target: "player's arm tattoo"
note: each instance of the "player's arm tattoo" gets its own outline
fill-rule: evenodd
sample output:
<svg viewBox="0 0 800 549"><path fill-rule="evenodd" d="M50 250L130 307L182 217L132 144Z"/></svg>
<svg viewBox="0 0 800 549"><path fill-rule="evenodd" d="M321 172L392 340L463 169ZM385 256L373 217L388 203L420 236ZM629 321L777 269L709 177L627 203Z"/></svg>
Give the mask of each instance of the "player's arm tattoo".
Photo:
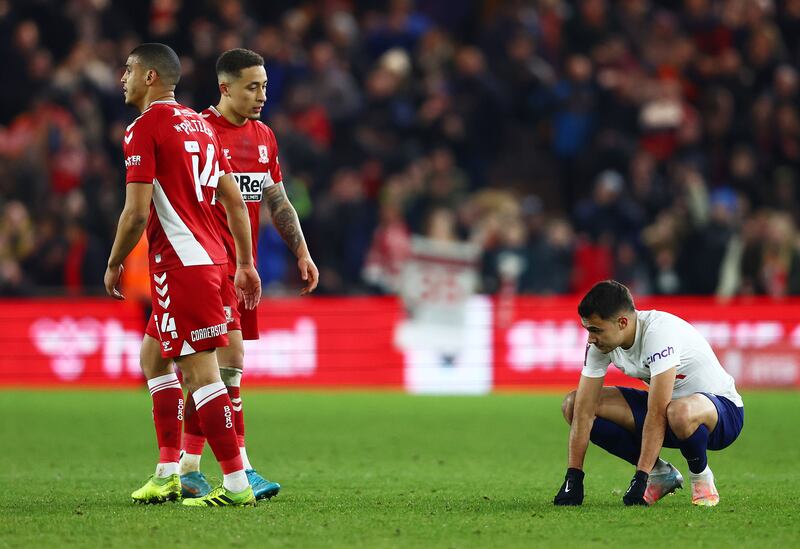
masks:
<svg viewBox="0 0 800 549"><path fill-rule="evenodd" d="M297 256L304 242L304 238L298 217L296 211L290 202L282 184L268 186L264 191L274 226L290 250Z"/></svg>

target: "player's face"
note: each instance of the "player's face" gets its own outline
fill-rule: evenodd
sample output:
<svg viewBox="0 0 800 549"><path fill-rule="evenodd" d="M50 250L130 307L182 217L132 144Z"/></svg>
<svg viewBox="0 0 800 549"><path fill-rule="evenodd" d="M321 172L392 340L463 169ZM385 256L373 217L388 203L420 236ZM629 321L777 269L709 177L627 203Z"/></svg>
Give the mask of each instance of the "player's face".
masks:
<svg viewBox="0 0 800 549"><path fill-rule="evenodd" d="M601 353L608 353L621 345L625 338L625 334L624 329L628 322L626 317L622 317L610 320L603 319L596 314L594 314L587 318L581 318L581 322L584 327L589 333L588 342L594 345Z"/></svg>
<svg viewBox="0 0 800 549"><path fill-rule="evenodd" d="M228 84L227 96L234 111L240 116L244 118L256 120L260 118L261 111L266 101L266 92L267 78L264 66L252 66L242 70L239 78Z"/></svg>
<svg viewBox="0 0 800 549"><path fill-rule="evenodd" d="M136 56L129 56L126 62L124 72L120 80L123 86L124 97L126 104L136 106L140 104L146 93L146 71Z"/></svg>

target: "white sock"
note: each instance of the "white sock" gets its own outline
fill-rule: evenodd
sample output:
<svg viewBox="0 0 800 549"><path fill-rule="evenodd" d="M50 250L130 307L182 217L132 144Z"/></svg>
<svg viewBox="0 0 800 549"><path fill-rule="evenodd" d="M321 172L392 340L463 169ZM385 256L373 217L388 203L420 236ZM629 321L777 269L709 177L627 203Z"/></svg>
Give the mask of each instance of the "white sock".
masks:
<svg viewBox="0 0 800 549"><path fill-rule="evenodd" d="M247 454L246 449L244 446L240 446L239 449L245 471L249 470L253 468L248 458Z"/></svg>
<svg viewBox="0 0 800 549"><path fill-rule="evenodd" d="M193 454L182 452L180 460L180 474L182 475L186 474L190 472L195 472L200 470L201 455Z"/></svg>
<svg viewBox="0 0 800 549"><path fill-rule="evenodd" d="M700 480L704 481L713 480L713 474L707 464L705 469L700 473L692 473L690 470L690 474L692 482L698 481Z"/></svg>
<svg viewBox="0 0 800 549"><path fill-rule="evenodd" d="M664 474L669 473L671 469L669 463L662 459L658 458L655 465L652 470L650 474Z"/></svg>
<svg viewBox="0 0 800 549"><path fill-rule="evenodd" d="M228 490L234 492L240 492L246 489L249 485L247 477L243 469L229 474L224 474L223 479L223 486Z"/></svg>
<svg viewBox="0 0 800 549"><path fill-rule="evenodd" d="M158 463L154 475L157 478L164 478L178 473L179 467L177 462L169 462L165 463Z"/></svg>

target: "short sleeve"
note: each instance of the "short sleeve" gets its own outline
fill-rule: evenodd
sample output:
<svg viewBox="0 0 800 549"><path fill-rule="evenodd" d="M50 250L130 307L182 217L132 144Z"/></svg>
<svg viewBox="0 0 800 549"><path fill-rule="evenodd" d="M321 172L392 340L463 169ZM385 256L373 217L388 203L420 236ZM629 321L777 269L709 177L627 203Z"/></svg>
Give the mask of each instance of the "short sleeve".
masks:
<svg viewBox="0 0 800 549"><path fill-rule="evenodd" d="M593 344L587 344L586 348L584 364L581 374L586 377L597 378L604 377L611 362L609 355L602 353Z"/></svg>
<svg viewBox="0 0 800 549"><path fill-rule="evenodd" d="M270 131L271 143L273 152L271 156L269 170L272 181L276 184L282 183L282 173L279 161L279 153L277 141L273 132Z"/></svg>
<svg viewBox="0 0 800 549"><path fill-rule="evenodd" d="M216 131L213 132L213 139L215 144L215 148L218 161L219 173L220 176L232 173L232 169L223 147ZM206 124L210 127L213 129L212 124Z"/></svg>
<svg viewBox="0 0 800 549"><path fill-rule="evenodd" d="M140 119L137 123L132 124L124 136L123 143L126 171L126 183L136 182L141 183L152 183L156 175L156 142L152 127L147 124L147 120Z"/></svg>
<svg viewBox="0 0 800 549"><path fill-rule="evenodd" d="M650 326L643 342L642 353L643 360L650 370L651 377L655 376L669 369L680 365L680 360L681 350L679 340L676 329L671 329L668 322L660 321Z"/></svg>

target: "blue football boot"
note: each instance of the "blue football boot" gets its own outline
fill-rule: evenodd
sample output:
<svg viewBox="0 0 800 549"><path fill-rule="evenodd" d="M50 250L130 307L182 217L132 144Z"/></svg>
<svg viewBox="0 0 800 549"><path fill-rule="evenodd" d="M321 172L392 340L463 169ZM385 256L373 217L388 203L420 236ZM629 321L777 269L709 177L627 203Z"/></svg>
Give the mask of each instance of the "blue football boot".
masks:
<svg viewBox="0 0 800 549"><path fill-rule="evenodd" d="M650 506L665 496L672 493L683 487L684 480L681 474L673 465L668 463L669 467L669 472L658 474L650 474L644 496L645 500Z"/></svg>
<svg viewBox="0 0 800 549"><path fill-rule="evenodd" d="M275 482L270 481L264 478L253 469L248 469L245 472L257 500L264 499L269 499L278 494L281 488L280 484Z"/></svg>
<svg viewBox="0 0 800 549"><path fill-rule="evenodd" d="M180 476L182 495L183 498L197 498L205 496L211 491L211 487L203 473L199 471L192 471Z"/></svg>

